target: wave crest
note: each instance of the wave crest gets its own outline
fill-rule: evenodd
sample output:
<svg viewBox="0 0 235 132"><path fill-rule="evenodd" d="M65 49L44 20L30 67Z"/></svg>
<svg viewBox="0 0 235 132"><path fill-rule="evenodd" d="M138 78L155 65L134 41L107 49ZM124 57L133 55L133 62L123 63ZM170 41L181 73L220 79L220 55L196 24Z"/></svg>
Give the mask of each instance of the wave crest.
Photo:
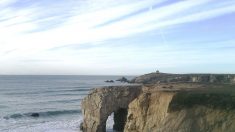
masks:
<svg viewBox="0 0 235 132"><path fill-rule="evenodd" d="M41 117L56 116L68 114L74 114L81 113L81 110L60 110L56 111L52 111L38 112L36 112L22 113L18 113L3 117L5 119L9 119L13 118L11 119L17 119L19 118L30 117L32 118Z"/></svg>

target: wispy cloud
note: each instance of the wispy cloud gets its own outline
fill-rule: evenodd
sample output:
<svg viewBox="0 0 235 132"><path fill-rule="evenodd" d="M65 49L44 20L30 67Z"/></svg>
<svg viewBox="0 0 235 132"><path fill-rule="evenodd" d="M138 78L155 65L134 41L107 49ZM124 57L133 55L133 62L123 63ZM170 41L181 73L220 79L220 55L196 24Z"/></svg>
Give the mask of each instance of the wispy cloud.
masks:
<svg viewBox="0 0 235 132"><path fill-rule="evenodd" d="M141 1L137 0L129 1L123 0L117 1L113 0L97 1L90 0L86 1L45 1L47 0L38 1L0 0L0 55L1 62L5 62L10 59L14 62L23 58L27 60L46 60L45 58L49 58L48 60L54 60L55 57L60 57L60 60L70 60L78 58L81 63L90 63L82 59L90 57L90 61L101 62L111 61L111 58L116 58L122 60L118 53L113 53L109 51L116 47L120 52L125 48L134 49L130 51L123 50L133 61L133 66L139 62L145 62L144 59L149 58L146 62L154 58L161 61L163 66L181 64L179 60L170 62L164 60L167 54L171 54L171 56L181 57L180 52L175 50L179 47L182 48L179 43L168 38L170 34L163 32L165 30L182 27L182 30L185 30L184 25L191 24L197 22L208 21L214 18L221 17L225 15L234 14L235 10L235 2L230 0L180 0L176 1L164 0L149 0ZM148 49L144 51L138 48L140 44L137 43L128 48L122 44L117 44L122 47L108 46L107 42L112 43L117 43L112 40L123 40L120 42L128 45L128 39L137 36L142 36L148 40L150 31L154 33L158 39L151 38L151 42L147 41L142 43L150 43L154 46L155 43L161 43L156 47ZM198 49L190 52L195 54L191 58L197 58L201 57L199 52L202 52L200 45ZM94 51L94 55L101 54L102 58L97 58L89 56ZM216 48L216 46L212 46L204 40L201 40L210 48ZM74 49L78 52L73 54L66 51ZM185 63L190 61L190 58L183 60ZM225 40L219 44L228 44ZM150 61L149 66L156 62ZM110 58L103 57L107 54ZM182 38L184 37L175 35L175 36ZM144 55L139 55L142 51ZM157 55L155 50L159 51ZM177 55L172 54L177 52ZM163 49L168 52L160 50ZM171 50L175 51L170 53ZM72 56L76 54L74 58ZM133 58L140 57L137 59Z"/></svg>

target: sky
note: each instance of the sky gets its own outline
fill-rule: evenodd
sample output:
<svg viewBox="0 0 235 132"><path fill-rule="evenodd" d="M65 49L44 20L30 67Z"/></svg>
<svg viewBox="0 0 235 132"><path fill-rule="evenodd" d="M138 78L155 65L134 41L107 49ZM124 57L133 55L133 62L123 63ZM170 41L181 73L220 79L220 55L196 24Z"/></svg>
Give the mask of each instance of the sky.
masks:
<svg viewBox="0 0 235 132"><path fill-rule="evenodd" d="M52 75L138 75L156 71L171 73L235 73L235 0L0 0L0 74L7 75L15 74Z"/></svg>

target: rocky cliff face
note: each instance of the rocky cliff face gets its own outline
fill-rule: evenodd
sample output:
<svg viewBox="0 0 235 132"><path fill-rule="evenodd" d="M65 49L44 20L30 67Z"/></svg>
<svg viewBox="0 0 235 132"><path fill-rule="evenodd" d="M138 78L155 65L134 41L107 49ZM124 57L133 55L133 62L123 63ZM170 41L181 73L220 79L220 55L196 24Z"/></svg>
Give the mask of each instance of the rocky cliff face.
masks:
<svg viewBox="0 0 235 132"><path fill-rule="evenodd" d="M235 129L235 95L228 92L221 93L221 90L217 91L217 92L209 90L195 91L196 90L184 91L155 91L149 90L142 93L139 97L132 101L129 105L127 120L124 131L127 132L191 132L233 132Z"/></svg>
<svg viewBox="0 0 235 132"><path fill-rule="evenodd" d="M82 111L84 118L83 125L82 123L81 127L84 132L102 132L106 130L106 121L109 115L113 112L114 112L114 116L116 117L115 126L114 126L116 130L123 130L125 124L127 113L128 106L130 102L136 98L141 92L142 91L141 86L135 85L131 86L113 86L94 89L88 96L83 99L82 104ZM122 116L122 118L118 117Z"/></svg>
<svg viewBox="0 0 235 132"><path fill-rule="evenodd" d="M224 132L222 131L230 132L234 132L235 128L235 85L231 84L216 84L182 83L165 83L163 84L157 84L138 86L105 87L100 89L96 89L83 100L82 105L84 120L82 127L84 132L101 132L105 131L105 124L108 117L114 111L114 129L119 131L132 132Z"/></svg>

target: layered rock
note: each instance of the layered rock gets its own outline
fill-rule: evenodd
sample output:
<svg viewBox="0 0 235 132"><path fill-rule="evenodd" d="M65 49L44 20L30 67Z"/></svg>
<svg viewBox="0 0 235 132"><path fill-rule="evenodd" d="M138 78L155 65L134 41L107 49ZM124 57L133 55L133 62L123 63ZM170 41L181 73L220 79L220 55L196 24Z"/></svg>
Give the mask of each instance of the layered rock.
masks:
<svg viewBox="0 0 235 132"><path fill-rule="evenodd" d="M122 131L124 127L126 119L128 106L130 102L136 98L141 92L142 91L141 86L137 85L132 85L134 86L112 86L94 89L88 96L83 99L82 104L82 110L84 118L83 124L82 124L81 128L82 128L84 132L102 132L106 130L106 121L109 115L114 112L114 120L115 122L114 127L116 130L120 130Z"/></svg>

